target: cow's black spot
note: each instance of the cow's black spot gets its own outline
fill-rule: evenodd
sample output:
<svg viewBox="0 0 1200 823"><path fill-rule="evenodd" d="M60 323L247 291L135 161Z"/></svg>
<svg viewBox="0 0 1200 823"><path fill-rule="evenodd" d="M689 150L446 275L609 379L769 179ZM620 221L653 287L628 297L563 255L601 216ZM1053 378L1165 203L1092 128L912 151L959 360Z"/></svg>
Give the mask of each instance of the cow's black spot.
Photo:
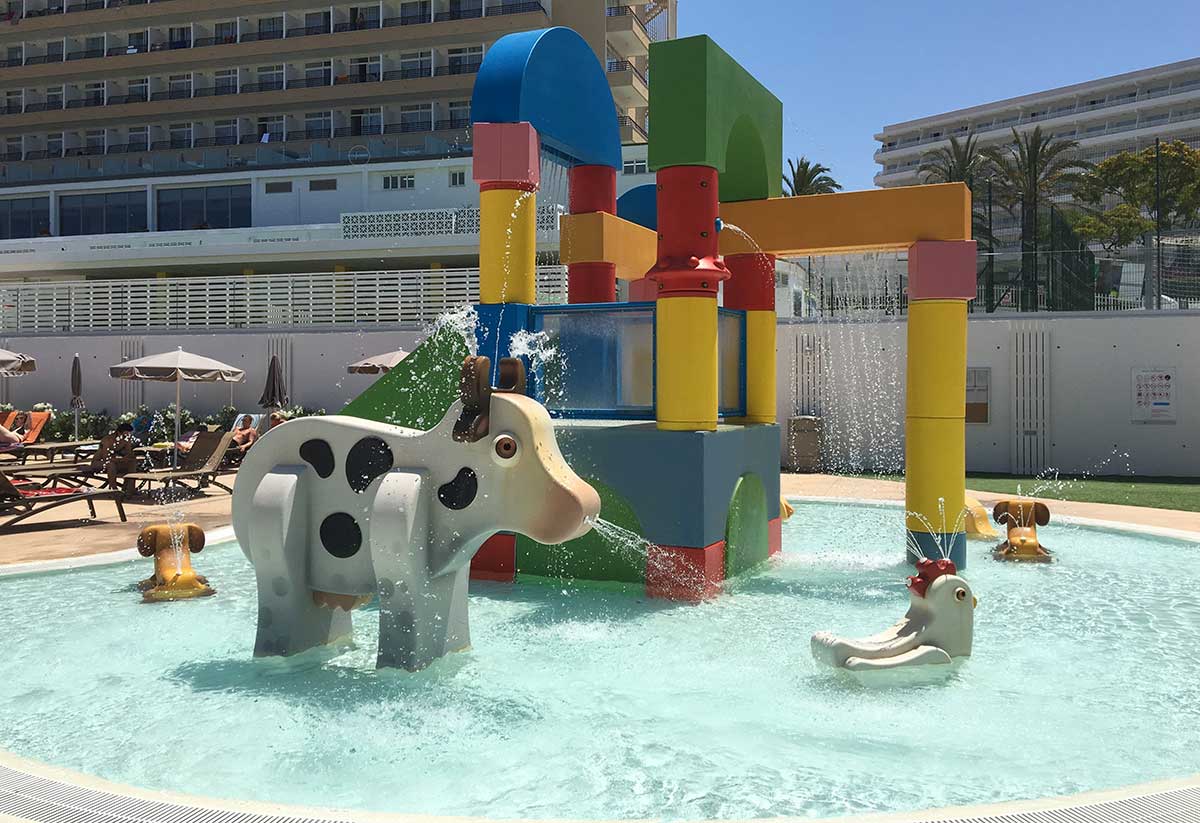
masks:
<svg viewBox="0 0 1200 823"><path fill-rule="evenodd" d="M333 472L335 467L335 459L331 448L326 441L319 439L312 439L303 443L299 449L299 454L302 459L311 465L321 478L329 478Z"/></svg>
<svg viewBox="0 0 1200 823"><path fill-rule="evenodd" d="M475 499L478 489L477 475L470 468L464 467L458 473L454 479L438 488L438 498L441 503L452 510L460 510L465 508Z"/></svg>
<svg viewBox="0 0 1200 823"><path fill-rule="evenodd" d="M352 516L346 513L334 513L325 518L320 527L320 537L323 547L332 555L339 558L349 558L356 554L362 546L362 533L360 527Z"/></svg>
<svg viewBox="0 0 1200 823"><path fill-rule="evenodd" d="M347 454L345 471L349 485L357 493L363 493L373 481L391 469L394 464L393 454L386 442L377 437L365 437L357 442Z"/></svg>

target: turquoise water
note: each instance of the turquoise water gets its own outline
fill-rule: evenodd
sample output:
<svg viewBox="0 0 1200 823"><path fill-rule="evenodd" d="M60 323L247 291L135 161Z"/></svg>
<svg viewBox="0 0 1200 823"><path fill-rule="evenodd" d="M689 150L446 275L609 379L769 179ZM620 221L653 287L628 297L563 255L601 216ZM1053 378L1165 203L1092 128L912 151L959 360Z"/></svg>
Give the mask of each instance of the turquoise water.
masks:
<svg viewBox="0 0 1200 823"><path fill-rule="evenodd" d="M124 783L207 795L337 807L496 817L710 818L835 815L1031 797L1095 789L1200 771L1200 546L1050 524L1041 533L1061 561L1049 567L1015 567L986 560L987 545L972 542L969 578L979 598L974 655L948 682L873 690L815 667L808 637L821 628L856 636L880 630L903 613L902 523L899 510L803 503L785 529L783 559L733 585L728 595L701 606L670 606L625 593L557 585L474 585L471 603L474 648L416 675L373 671L376 614L356 614L356 648L302 672L284 673L251 658L256 606L252 571L236 547L213 547L195 560L220 591L214 599L144 606L129 585L149 572L149 561L50 575L0 579L0 747Z"/></svg>

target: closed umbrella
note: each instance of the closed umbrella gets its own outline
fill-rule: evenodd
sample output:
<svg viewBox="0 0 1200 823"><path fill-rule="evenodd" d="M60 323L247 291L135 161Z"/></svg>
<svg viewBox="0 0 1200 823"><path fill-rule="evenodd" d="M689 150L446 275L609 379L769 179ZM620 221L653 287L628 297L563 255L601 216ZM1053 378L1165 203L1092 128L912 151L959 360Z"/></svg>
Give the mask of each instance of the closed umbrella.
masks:
<svg viewBox="0 0 1200 823"><path fill-rule="evenodd" d="M268 415L276 409L287 405L289 400L280 362L277 355L272 355L269 365L266 383L258 405L267 410Z"/></svg>
<svg viewBox="0 0 1200 823"><path fill-rule="evenodd" d="M396 351L370 357L347 366L348 372L354 374L376 374L388 372L408 356L408 352L398 350Z"/></svg>
<svg viewBox="0 0 1200 823"><path fill-rule="evenodd" d="M35 359L26 354L0 349L0 377L13 377L22 375L36 370L36 363Z"/></svg>
<svg viewBox="0 0 1200 823"><path fill-rule="evenodd" d="M181 382L242 382L245 378L244 371L209 358L186 352L180 347L176 351L167 352L133 360L110 367L110 376L118 379L172 382L176 383L175 424L175 439L177 443L180 438ZM172 449L173 468L177 466L178 452Z"/></svg>
<svg viewBox="0 0 1200 823"><path fill-rule="evenodd" d="M79 354L76 353L73 359L70 382L71 396L70 405L74 412L74 439L78 441L80 434L80 417L81 411L85 406L82 396L82 374Z"/></svg>

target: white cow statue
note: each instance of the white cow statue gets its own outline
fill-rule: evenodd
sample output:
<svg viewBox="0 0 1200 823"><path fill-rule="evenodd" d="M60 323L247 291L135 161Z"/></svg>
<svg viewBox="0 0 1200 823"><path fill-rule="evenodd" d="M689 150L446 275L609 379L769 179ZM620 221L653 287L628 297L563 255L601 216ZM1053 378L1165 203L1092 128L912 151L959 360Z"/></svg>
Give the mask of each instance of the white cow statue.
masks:
<svg viewBox="0 0 1200 823"><path fill-rule="evenodd" d="M420 670L447 653L469 647L467 591L470 560L486 539L498 531L520 532L544 544L560 543L586 533L600 510L598 493L574 473L561 456L548 412L524 393L524 367L518 359L500 361L501 388L490 387L488 358L468 357L463 367L461 395L438 425L426 432L345 416L301 418L273 428L245 454L233 501L233 524L238 541L256 571L259 606L255 656L283 656L350 640L350 611L379 595L380 621L377 666Z"/></svg>
<svg viewBox="0 0 1200 823"><path fill-rule="evenodd" d="M955 564L948 559L933 560L923 559L917 563L917 574L907 578L911 606L905 616L890 628L878 634L858 639L840 638L829 632L816 633L811 640L812 652L817 661L858 674L923 666L950 664L956 659L970 656L973 642L973 616L977 601L966 580L958 576Z"/></svg>

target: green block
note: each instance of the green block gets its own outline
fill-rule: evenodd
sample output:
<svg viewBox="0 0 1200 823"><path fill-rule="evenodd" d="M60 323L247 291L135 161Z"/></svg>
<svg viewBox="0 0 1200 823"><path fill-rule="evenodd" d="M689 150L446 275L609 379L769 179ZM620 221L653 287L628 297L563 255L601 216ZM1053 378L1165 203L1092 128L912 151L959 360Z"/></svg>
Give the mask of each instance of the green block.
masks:
<svg viewBox="0 0 1200 823"><path fill-rule="evenodd" d="M429 430L441 420L458 396L463 362L470 352L461 333L447 325L438 328L394 368L384 375L343 409L341 414L414 429Z"/></svg>
<svg viewBox="0 0 1200 823"><path fill-rule="evenodd" d="M783 109L778 99L706 35L650 44L650 67L654 79L650 93L650 107L655 117L649 147L649 165L652 170L679 165L703 165L719 170L720 201L731 202L781 196L783 159Z"/></svg>
<svg viewBox="0 0 1200 823"><path fill-rule="evenodd" d="M610 581L641 584L645 578L647 545L644 540L610 540L594 529L583 536L563 544L547 546L520 534L516 535L516 570L519 576L529 575L564 580ZM640 537L642 527L630 504L617 491L591 477L585 477L601 497L601 518Z"/></svg>
<svg viewBox="0 0 1200 823"><path fill-rule="evenodd" d="M765 562L769 556L768 514L766 493L760 478L754 474L745 474L739 478L731 500L726 527L725 544L725 577L729 579Z"/></svg>

